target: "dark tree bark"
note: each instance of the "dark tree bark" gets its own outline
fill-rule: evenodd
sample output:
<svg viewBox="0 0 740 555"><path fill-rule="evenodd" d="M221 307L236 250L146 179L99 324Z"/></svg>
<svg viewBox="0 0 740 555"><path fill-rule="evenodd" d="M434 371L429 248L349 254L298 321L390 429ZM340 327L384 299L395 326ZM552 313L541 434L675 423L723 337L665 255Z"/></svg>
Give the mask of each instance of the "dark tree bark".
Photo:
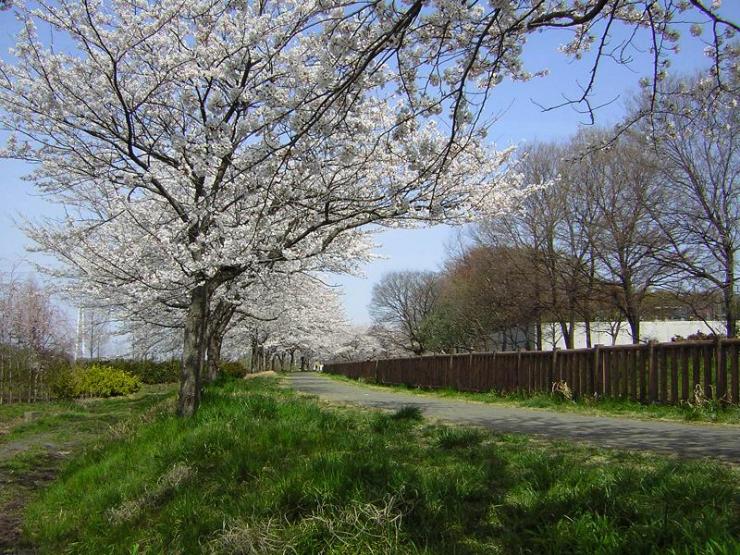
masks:
<svg viewBox="0 0 740 555"><path fill-rule="evenodd" d="M543 336L542 327L542 319L541 315L538 315L535 325L536 325L536 348L539 352L543 350L543 345L542 334Z"/></svg>
<svg viewBox="0 0 740 555"><path fill-rule="evenodd" d="M723 286L723 306L726 319L726 337L737 337L737 331L738 305L736 293L734 289L735 285L735 273L734 269L735 257L734 249L727 248L725 255L730 262L726 267L725 276L725 282Z"/></svg>
<svg viewBox="0 0 740 555"><path fill-rule="evenodd" d="M228 328L236 309L235 305L225 302L222 299L211 312L209 316L208 327L208 338L207 351L208 357L207 372L205 382L210 383L216 380L220 373L221 353L224 336Z"/></svg>
<svg viewBox="0 0 740 555"><path fill-rule="evenodd" d="M571 318L571 320L567 322L562 320L559 322L563 336L563 339L566 349L574 349L574 322Z"/></svg>
<svg viewBox="0 0 740 555"><path fill-rule="evenodd" d="M180 387L177 414L181 416L192 416L197 410L200 404L201 378L205 353L205 342L208 308L208 286L200 285L193 290L190 296L190 302L185 320L183 350L183 363L181 371Z"/></svg>
<svg viewBox="0 0 740 555"><path fill-rule="evenodd" d="M206 381L208 383L212 383L219 377L220 373L221 352L223 340L223 336L218 334L209 335L207 348L208 358Z"/></svg>

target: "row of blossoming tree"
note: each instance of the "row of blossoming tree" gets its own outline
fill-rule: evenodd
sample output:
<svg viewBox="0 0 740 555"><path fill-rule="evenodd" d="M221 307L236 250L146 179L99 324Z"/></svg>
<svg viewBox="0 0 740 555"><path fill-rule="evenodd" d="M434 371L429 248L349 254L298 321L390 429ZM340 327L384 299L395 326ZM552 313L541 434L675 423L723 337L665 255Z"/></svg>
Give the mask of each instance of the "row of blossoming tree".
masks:
<svg viewBox="0 0 740 555"><path fill-rule="evenodd" d="M52 272L70 281L70 287L122 311L128 319L175 328L182 321L184 360L180 385L179 414L190 415L198 409L206 359L215 361L226 333L241 314L260 319L260 295L291 283L289 276L351 271L369 253L368 227L467 222L476 214L496 214L527 190L508 162L510 151L497 152L485 143L487 101L503 79L524 80L531 78L522 61L529 35L563 27L573 32L562 53L579 58L593 48L593 62L582 97L570 100L590 112L593 84L607 60L623 63L648 39L652 58L647 87L658 84L677 48L679 20L693 19L708 28L708 50L715 63L710 79L720 89L737 76L732 35L739 27L724 17L718 5L668 0L493 0L489 2L349 0L284 1L180 0L45 0L14 6L23 25L11 61L0 65L0 122L11 133L4 155L36 164L30 177L40 191L66 207L64 219L27 227L39 250L53 254L63 263ZM50 27L56 40L43 41Z"/></svg>

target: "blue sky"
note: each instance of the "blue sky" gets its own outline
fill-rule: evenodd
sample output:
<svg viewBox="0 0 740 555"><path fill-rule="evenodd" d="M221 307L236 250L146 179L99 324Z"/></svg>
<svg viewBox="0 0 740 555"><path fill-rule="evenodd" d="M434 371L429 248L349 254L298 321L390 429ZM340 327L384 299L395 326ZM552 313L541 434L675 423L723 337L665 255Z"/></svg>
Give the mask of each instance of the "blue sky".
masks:
<svg viewBox="0 0 740 555"><path fill-rule="evenodd" d="M558 45L568 39L566 34L555 35L550 33L537 36L530 40L525 59L529 72L548 68L551 75L524 83L502 83L488 105L489 115L500 114L489 134L490 140L500 148L529 141L562 139L572 135L587 118L571 108L566 107L544 113L535 103L553 105L561 103L564 95L575 98L579 93L578 83L586 80L590 59L574 64L557 52ZM334 281L343 287L345 306L350 319L357 324L368 323L367 305L374 285L386 271L408 269L438 269L445 259L447 245L454 242L458 229L438 225L434 228L385 231L376 237L379 246L378 253L382 258L366 265L363 277L340 276ZM25 260L39 260L38 256L25 252L27 241L15 222L22 217L36 219L59 214L60 209L35 196L32 185L20 178L31 170L27 164L0 159L0 271ZM648 54L637 55L630 68L609 63L602 68L594 96L595 104L615 100L597 112L597 125L611 125L617 123L624 112L624 101L636 91L639 78L651 72ZM687 26L682 33L681 50L669 72L673 74L690 73L707 66L709 60L703 53L704 44L690 39ZM17 24L11 12L0 12L0 56L8 60L8 50L13 45ZM740 2L725 3L723 15L734 21L740 20ZM23 269L31 270L26 263Z"/></svg>

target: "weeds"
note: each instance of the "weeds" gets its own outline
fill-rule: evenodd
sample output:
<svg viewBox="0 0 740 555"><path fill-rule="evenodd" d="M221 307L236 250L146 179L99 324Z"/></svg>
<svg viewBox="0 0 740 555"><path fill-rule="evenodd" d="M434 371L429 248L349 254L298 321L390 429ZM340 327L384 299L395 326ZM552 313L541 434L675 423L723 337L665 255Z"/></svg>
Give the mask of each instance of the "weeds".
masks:
<svg viewBox="0 0 740 555"><path fill-rule="evenodd" d="M440 429L437 439L437 445L443 449L466 448L476 446L482 442L484 438L484 433L480 430L473 428L460 428L446 427Z"/></svg>
<svg viewBox="0 0 740 555"><path fill-rule="evenodd" d="M195 473L191 467L183 464L176 464L162 475L157 481L151 489L146 489L143 494L136 498L125 501L120 505L112 508L109 512L109 520L114 524L119 524L138 518L145 509L155 507L160 504L182 484L188 480L192 479Z"/></svg>
<svg viewBox="0 0 740 555"><path fill-rule="evenodd" d="M571 389L568 385L566 381L557 381L553 383L551 390L553 395L557 399L567 401L573 401L573 394Z"/></svg>
<svg viewBox="0 0 740 555"><path fill-rule="evenodd" d="M208 544L206 551L215 555L225 553L240 555L259 555L267 553L290 553L289 545L281 538L282 528L274 519L268 519L262 522L254 523L235 521L223 527Z"/></svg>
<svg viewBox="0 0 740 555"><path fill-rule="evenodd" d="M708 398L701 384L696 384L694 390L692 397L685 404L687 411L686 419L691 420L698 421L707 420L714 421L718 419L718 415L722 412L724 408L722 401Z"/></svg>
<svg viewBox="0 0 740 555"><path fill-rule="evenodd" d="M422 412L420 408L416 406L404 406L396 411L391 417L394 420L402 420L417 421L421 421L423 418Z"/></svg>

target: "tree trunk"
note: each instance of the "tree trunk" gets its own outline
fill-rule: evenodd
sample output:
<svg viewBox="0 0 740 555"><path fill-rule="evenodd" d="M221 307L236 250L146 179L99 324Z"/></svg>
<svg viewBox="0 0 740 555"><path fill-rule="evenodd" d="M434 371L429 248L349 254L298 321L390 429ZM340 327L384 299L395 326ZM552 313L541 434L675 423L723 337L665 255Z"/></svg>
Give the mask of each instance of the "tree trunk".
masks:
<svg viewBox="0 0 740 555"><path fill-rule="evenodd" d="M626 271L623 273L627 276L622 278L621 293L624 298L623 312L630 328L633 344L640 344L640 330L641 308L642 302L645 294L644 290L636 292L632 285L631 277Z"/></svg>
<svg viewBox="0 0 740 555"><path fill-rule="evenodd" d="M629 325L633 344L640 344L640 322L641 318L640 314L640 310L634 296L625 291L626 307L625 315Z"/></svg>
<svg viewBox="0 0 740 555"><path fill-rule="evenodd" d="M728 262L725 273L725 283L723 287L723 300L726 323L726 337L735 337L737 334L737 306L736 297L734 289L735 280L734 265L734 254L731 249L726 255Z"/></svg>
<svg viewBox="0 0 740 555"><path fill-rule="evenodd" d="M178 407L177 414L182 417L193 416L197 410L200 402L201 378L201 373L205 351L205 341L208 301L207 287L202 285L196 287L190 294L190 303L185 320L183 350L183 361L181 373Z"/></svg>
<svg viewBox="0 0 740 555"><path fill-rule="evenodd" d="M256 334L252 337L251 348L250 373L254 373L261 371L261 361L262 347Z"/></svg>
<svg viewBox="0 0 740 555"><path fill-rule="evenodd" d="M543 350L542 327L542 319L539 314L536 321L536 326L535 330L536 336L536 348L539 352Z"/></svg>
<svg viewBox="0 0 740 555"><path fill-rule="evenodd" d="M640 321L639 317L628 316L628 322L630 329L633 344L639 344L640 340Z"/></svg>
<svg viewBox="0 0 740 555"><path fill-rule="evenodd" d="M559 321L560 325L564 343L566 349L574 349L574 341L573 324L563 321Z"/></svg>
<svg viewBox="0 0 740 555"><path fill-rule="evenodd" d="M207 349L208 357L207 383L213 383L219 376L220 372L221 350L224 336L218 333L214 333L209 336Z"/></svg>
<svg viewBox="0 0 740 555"><path fill-rule="evenodd" d="M592 334L590 317L586 317L584 323L585 328L586 348L592 348Z"/></svg>
<svg viewBox="0 0 740 555"><path fill-rule="evenodd" d="M207 347L208 361L206 379L206 383L210 383L214 381L218 378L220 371L221 352L223 341L225 335L236 308L234 305L221 300L210 312L208 316L207 341Z"/></svg>

